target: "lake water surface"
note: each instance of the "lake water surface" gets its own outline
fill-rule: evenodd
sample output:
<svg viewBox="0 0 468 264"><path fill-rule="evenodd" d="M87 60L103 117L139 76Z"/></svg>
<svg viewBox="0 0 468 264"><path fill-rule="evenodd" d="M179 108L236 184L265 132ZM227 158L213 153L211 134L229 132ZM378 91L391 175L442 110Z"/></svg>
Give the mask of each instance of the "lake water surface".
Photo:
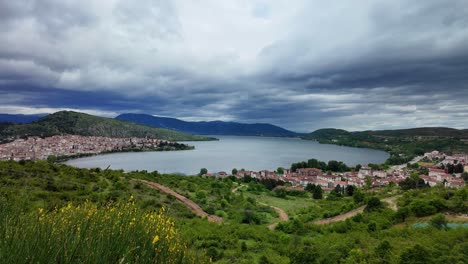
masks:
<svg viewBox="0 0 468 264"><path fill-rule="evenodd" d="M314 158L322 161L335 160L342 161L349 165L376 163L383 163L389 156L386 152L377 150L347 147L325 144L320 144L316 142L294 138L258 137L234 136L216 136L220 141L183 142L195 146L195 150L179 151L118 153L101 155L70 160L65 164L83 168L91 168L98 167L103 168L122 169L126 171L138 170L157 171L161 173L172 173L197 174L201 168L206 168L211 172L225 171L230 172L233 168L253 170L257 171L265 169L274 170L279 167L289 168L292 163Z"/></svg>

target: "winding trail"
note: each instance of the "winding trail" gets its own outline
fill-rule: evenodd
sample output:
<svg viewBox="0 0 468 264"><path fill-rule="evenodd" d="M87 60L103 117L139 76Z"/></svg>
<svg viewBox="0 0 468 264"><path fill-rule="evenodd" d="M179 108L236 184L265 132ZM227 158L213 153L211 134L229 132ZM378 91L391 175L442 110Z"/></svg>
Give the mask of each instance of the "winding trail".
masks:
<svg viewBox="0 0 468 264"><path fill-rule="evenodd" d="M239 189L243 187L245 187L245 185L241 185L243 184L240 185L237 187L231 190L232 193L236 193L238 190Z"/></svg>
<svg viewBox="0 0 468 264"><path fill-rule="evenodd" d="M287 221L289 220L289 217L287 213L282 209L281 208L270 205L263 203L258 203L265 206L268 206L274 209L278 215L280 220L279 222L274 222L267 227L271 230L274 230L279 223L280 222ZM232 193L236 193L240 188L245 187L245 185L241 185L237 187L233 189L232 188Z"/></svg>
<svg viewBox="0 0 468 264"><path fill-rule="evenodd" d="M173 196L179 201L182 203L199 217L204 218L206 217L208 221L213 222L218 224L222 223L222 218L214 215L210 215L204 211L203 210L200 206L191 200L179 194L173 190L163 185L157 183L144 180L137 180L148 186L152 188L157 189L165 193Z"/></svg>
<svg viewBox="0 0 468 264"><path fill-rule="evenodd" d="M313 223L317 225L321 225L328 224L345 220L354 216L358 214L363 212L366 207L366 205L364 205L350 211L333 217L327 218L322 219L314 221Z"/></svg>
<svg viewBox="0 0 468 264"><path fill-rule="evenodd" d="M366 205L364 205L350 211L333 217L321 219L314 221L313 223L317 225L321 225L328 224L345 220L349 218L353 217L358 214L363 212L366 207ZM400 196L398 194L397 196L393 196L388 198L381 199L382 202L385 202L389 204L389 208L395 211L397 211L396 198L397 200Z"/></svg>
<svg viewBox="0 0 468 264"><path fill-rule="evenodd" d="M270 205L263 203L258 203L265 206L268 206L274 209L278 215L280 220L279 222L275 222L269 225L268 227L270 230L274 230L279 223L280 222L288 221L289 219L289 217L287 213L282 209L281 208Z"/></svg>
<svg viewBox="0 0 468 264"><path fill-rule="evenodd" d="M396 200L400 197L402 196L400 195L396 195L398 196L394 196L382 199L381 201L388 203L390 209L394 210L395 211L399 210L398 209L396 202Z"/></svg>

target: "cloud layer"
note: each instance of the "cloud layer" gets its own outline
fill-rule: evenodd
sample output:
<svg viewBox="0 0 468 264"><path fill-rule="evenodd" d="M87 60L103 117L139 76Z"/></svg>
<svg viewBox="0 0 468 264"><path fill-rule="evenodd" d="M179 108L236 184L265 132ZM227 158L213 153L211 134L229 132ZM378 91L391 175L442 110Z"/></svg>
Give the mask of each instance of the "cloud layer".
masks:
<svg viewBox="0 0 468 264"><path fill-rule="evenodd" d="M0 1L0 112L27 113L72 109L108 116L126 112L138 112L196 120L232 120L244 122L269 122L299 131L309 131L324 127L335 127L353 130L430 126L468 127L468 4L465 0L443 1L436 0L418 1L361 1L357 2L329 1L247 1L182 1L141 0L137 2L120 0L84 1L58 0Z"/></svg>

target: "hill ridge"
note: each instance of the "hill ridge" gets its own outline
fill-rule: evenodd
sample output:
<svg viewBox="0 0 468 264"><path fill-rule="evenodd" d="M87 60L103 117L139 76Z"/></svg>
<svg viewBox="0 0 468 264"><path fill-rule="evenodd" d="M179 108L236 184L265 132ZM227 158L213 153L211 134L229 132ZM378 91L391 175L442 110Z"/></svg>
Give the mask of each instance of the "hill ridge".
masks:
<svg viewBox="0 0 468 264"><path fill-rule="evenodd" d="M184 121L176 118L164 117L159 117L146 114L126 113L115 117L119 120L123 120L146 125L171 129L181 132L204 135L228 135L251 136L297 136L301 134L283 128L281 127L266 123L243 123L228 121L229 122L219 120L211 121Z"/></svg>
<svg viewBox="0 0 468 264"><path fill-rule="evenodd" d="M0 140L4 141L13 138L32 136L48 136L66 134L73 135L92 136L115 137L119 138L128 137L137 137L142 138L146 137L163 139L173 141L202 140L209 140L205 137L197 136L161 128L156 128L137 124L111 118L100 117L78 112L70 111L60 111L41 118L33 123L27 124L5 124L0 127Z"/></svg>

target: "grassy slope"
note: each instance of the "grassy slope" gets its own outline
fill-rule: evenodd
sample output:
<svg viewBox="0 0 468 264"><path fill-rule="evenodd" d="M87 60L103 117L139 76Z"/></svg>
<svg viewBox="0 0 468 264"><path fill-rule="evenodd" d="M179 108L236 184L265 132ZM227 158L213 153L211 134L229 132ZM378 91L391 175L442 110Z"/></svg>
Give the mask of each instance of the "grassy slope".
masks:
<svg viewBox="0 0 468 264"><path fill-rule="evenodd" d="M68 134L88 136L123 137L147 137L164 139L174 141L201 140L208 140L208 138L199 136L191 135L161 128L155 128L114 119L99 117L81 113L69 111L62 111L47 116L33 123L21 125L14 124L0 130L0 139L10 137L33 136L47 136L64 134Z"/></svg>
<svg viewBox="0 0 468 264"><path fill-rule="evenodd" d="M458 191L441 188L407 191L399 200L399 206L408 207L410 212L409 225L395 225L394 212L388 208L362 214L362 217L326 226L316 226L312 224L314 219L322 217L322 214L347 210L352 201L351 196L335 201L320 200L316 201L309 198L289 197L285 200L272 196L272 191L255 189L256 191L241 190L234 195L230 190L236 186L228 179L224 180L206 179L194 176L188 177L142 172L125 173L113 170L97 170L79 169L63 165L51 165L44 161L34 162L0 162L0 205L3 201L26 208L32 209L42 207L50 210L64 206L70 201L77 203L83 203L87 200L102 206L109 200L125 201L132 194L140 207L157 209L163 205L169 208L169 214L177 219L176 224L180 229L181 237L186 241L189 248L210 255L216 263L256 263L265 258L272 263L312 263L316 261L320 263L359 263L355 258L367 259L371 263L382 263L376 260L381 257L395 264L403 253L419 244L426 250L425 255L438 262L455 263L468 257L468 229L443 231L431 228L411 229L411 225L414 221L413 211L421 213L420 207L427 208L428 213L425 217L437 211L450 211L454 209L467 213L467 188ZM137 183L133 178L143 178L159 182L174 189L199 203L206 210L222 211L227 214L223 225L217 225L195 217L172 198ZM284 225L282 231L270 231L266 228L267 222L241 224L242 217L248 212L253 212L259 216L274 215L269 209L252 203L251 196L258 202L273 203L279 206L283 206L291 212L291 220ZM386 239L391 245L389 252L381 252L376 249ZM368 229L375 222L375 230ZM389 190L382 189L384 194ZM389 254L384 256L379 253Z"/></svg>

